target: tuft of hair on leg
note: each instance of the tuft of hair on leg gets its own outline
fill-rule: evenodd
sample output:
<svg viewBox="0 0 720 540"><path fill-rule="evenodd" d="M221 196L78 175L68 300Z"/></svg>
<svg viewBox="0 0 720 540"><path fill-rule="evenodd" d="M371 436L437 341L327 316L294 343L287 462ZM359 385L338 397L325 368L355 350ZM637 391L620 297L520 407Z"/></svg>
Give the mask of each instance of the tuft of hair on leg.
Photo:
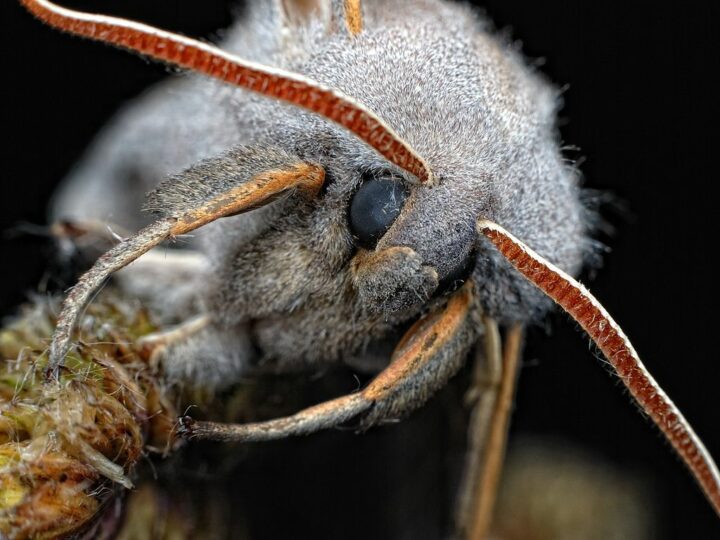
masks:
<svg viewBox="0 0 720 540"><path fill-rule="evenodd" d="M64 8L45 0L20 0L21 4L36 17L49 25L64 31L132 51L171 65L201 73L242 88L295 105L315 113L343 127L373 148L386 159L415 176L421 183L434 184L433 174L425 160L397 133L370 110L352 98L298 74L244 60L203 42L146 25L119 18L86 13Z"/></svg>
<svg viewBox="0 0 720 540"><path fill-rule="evenodd" d="M99 258L90 270L83 275L64 300L50 348L50 356L46 371L47 379L59 377L58 370L71 346L72 333L83 310L93 295L107 278L165 240L187 233L221 218L238 214L266 205L290 190L296 190L307 197L314 197L325 182L325 170L317 165L302 163L285 170L270 170L256 175L248 181L200 203L194 207L159 220L119 243Z"/></svg>
<svg viewBox="0 0 720 540"><path fill-rule="evenodd" d="M643 364L634 348L622 330L605 309L591 293L572 277L539 255L499 225L488 220L480 220L477 225L478 233L489 240L508 261L525 277L553 300L581 326L601 351L635 400L662 432L691 471L715 511L720 515L720 470L696 433L677 407L662 389Z"/></svg>

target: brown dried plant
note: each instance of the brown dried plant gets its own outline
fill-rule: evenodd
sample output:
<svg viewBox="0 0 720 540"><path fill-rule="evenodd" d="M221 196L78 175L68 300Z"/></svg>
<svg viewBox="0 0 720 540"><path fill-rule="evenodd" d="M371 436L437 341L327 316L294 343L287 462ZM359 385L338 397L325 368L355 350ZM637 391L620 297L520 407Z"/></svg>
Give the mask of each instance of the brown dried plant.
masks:
<svg viewBox="0 0 720 540"><path fill-rule="evenodd" d="M167 454L175 447L174 428L177 411L172 402L172 389L164 384L137 340L155 329L147 312L136 304L129 304L113 294L107 294L85 312L81 328L81 346L70 356L59 381L46 383L42 374L47 361L48 342L55 325L56 301L39 298L0 332L0 506L0 538L53 538L76 532L93 524L102 514L101 510L130 486L139 462L148 452Z"/></svg>

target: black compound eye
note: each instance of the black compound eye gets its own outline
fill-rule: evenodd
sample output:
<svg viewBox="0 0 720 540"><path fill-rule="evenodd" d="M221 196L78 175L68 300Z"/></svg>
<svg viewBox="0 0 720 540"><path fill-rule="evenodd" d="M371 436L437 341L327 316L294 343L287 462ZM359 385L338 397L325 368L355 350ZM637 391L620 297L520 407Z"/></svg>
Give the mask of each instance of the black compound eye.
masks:
<svg viewBox="0 0 720 540"><path fill-rule="evenodd" d="M349 214L350 229L360 245L367 248L373 248L379 240L391 226L399 214L408 196L408 192L402 183L389 177L368 177L354 195L350 205Z"/></svg>

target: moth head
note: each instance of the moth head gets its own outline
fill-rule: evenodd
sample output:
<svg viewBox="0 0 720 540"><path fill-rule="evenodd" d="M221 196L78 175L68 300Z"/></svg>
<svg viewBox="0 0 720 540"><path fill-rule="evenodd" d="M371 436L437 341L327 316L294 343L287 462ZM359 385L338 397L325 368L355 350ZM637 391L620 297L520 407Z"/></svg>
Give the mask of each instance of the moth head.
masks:
<svg viewBox="0 0 720 540"><path fill-rule="evenodd" d="M444 6L429 15L407 15L400 2L388 9L373 3L359 28L347 22L304 31L318 33L311 53L292 59L289 71L250 64L205 44L126 21L71 12L44 1L23 0L26 6L45 21L76 33L109 42L274 98L249 101L239 113L256 119L258 136L251 146L233 149L190 168L161 185L148 206L161 212L162 224L131 239L132 247L100 261L94 280L83 280L68 300L69 317L61 318L58 334L68 333L81 306L103 277L168 237L189 232L224 217L214 225L217 269L210 301L226 323L312 311L318 317L357 321L357 313L365 313L368 324L401 320L419 314L431 300L472 275L485 310L503 320L525 320L542 310L542 296L502 263L495 252L476 242L475 222L480 216L505 223L556 262L572 270L580 265L584 229L573 176L563 164L553 131L555 96L549 85L527 70L512 51L475 27L479 24L465 8ZM333 3L347 14L356 2ZM252 217L227 218L254 209ZM258 214L257 207L272 202L272 206ZM311 170L309 183L300 171ZM56 359L66 344L53 350ZM315 185L322 169L322 188Z"/></svg>
<svg viewBox="0 0 720 540"><path fill-rule="evenodd" d="M397 6L388 5L380 17L375 3L367 3L362 33L317 33L311 55L295 60L288 69L353 97L390 125L422 158L432 172L434 183L421 182L411 173L374 151L352 134L321 117L267 100L256 100L239 112L259 120L268 146L276 145L326 168L328 182L316 211L324 216L308 234L332 251L331 260L341 261L352 274L353 284L367 309L391 315L406 310L418 310L440 294L450 290L473 272L487 312L503 320L524 320L539 316L547 305L531 286L515 276L490 249L476 242L475 222L479 215L505 224L520 233L547 257L573 273L580 267L586 249L586 227L574 170L565 163L558 148L554 121L558 100L557 92L538 75L528 70L514 52L490 36L477 31L478 20L461 6L444 6L434 17L402 16Z"/></svg>
<svg viewBox="0 0 720 540"><path fill-rule="evenodd" d="M266 139L201 163L159 187L149 206L163 215L157 221L103 255L66 298L53 339L48 372L53 374L69 349L73 328L83 307L106 278L164 240L209 225L225 228L223 253L216 260L215 313L227 324L260 322L254 336L280 357L310 357L321 348L320 359L336 358L420 312L446 282L471 275L484 312L503 320L526 321L539 311L541 290L567 311L594 340L629 390L685 460L716 510L720 513L720 472L690 426L644 368L631 344L601 305L569 275L581 265L585 227L573 174L563 165L554 133L555 95L544 82L527 70L509 49L483 33L463 32L474 20L460 9L422 4L418 19L398 1L393 27L372 31L372 9L363 24L358 0L332 1L329 30L335 37L297 65L296 74L245 62L203 43L126 21L65 10L45 0L20 0L30 11L55 27L130 49L300 107L315 115L259 102L254 116L267 119ZM319 2L282 0L289 20L295 24L318 12ZM261 207L268 209L238 244L231 228L244 218L232 216ZM534 247L530 248L495 222L501 223ZM478 233L488 241L474 241L476 220Z"/></svg>

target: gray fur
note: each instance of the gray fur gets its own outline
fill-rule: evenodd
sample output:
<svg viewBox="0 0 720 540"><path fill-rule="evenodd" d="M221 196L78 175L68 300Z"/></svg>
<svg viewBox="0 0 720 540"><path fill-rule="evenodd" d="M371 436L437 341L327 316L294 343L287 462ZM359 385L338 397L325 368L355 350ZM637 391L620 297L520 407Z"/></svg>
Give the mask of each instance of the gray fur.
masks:
<svg viewBox="0 0 720 540"><path fill-rule="evenodd" d="M158 248L147 253L114 275L120 286L130 297L141 299L152 311L161 324L176 324L184 322L190 313L196 312L202 304L201 290L203 281L209 269L208 260L201 254L188 249L176 250Z"/></svg>
<svg viewBox="0 0 720 540"><path fill-rule="evenodd" d="M165 217L178 216L190 209L199 207L236 186L263 172L273 170L285 170L301 162L297 157L293 157L283 150L267 146L260 147L236 147L216 157L205 159L179 174L172 175L147 195L147 200L143 209Z"/></svg>
<svg viewBox="0 0 720 540"><path fill-rule="evenodd" d="M140 191L152 189L162 177L172 174L150 198L149 208L178 210L247 178L251 170L297 158L323 165L331 182L316 201L281 200L264 209L211 224L197 236L211 266L202 297L215 322L214 332L246 333L259 352L236 360L233 373L243 372L236 365L285 371L353 358L426 310L437 283L476 249L476 265L472 275L479 298L476 308L503 322L537 320L548 308L547 300L474 234L475 221L481 217L496 221L564 270L575 275L586 256L587 228L575 172L562 161L555 124L559 92L524 62L513 46L495 37L487 23L466 6L440 0L365 0L365 30L355 38L343 32L330 33L319 23L280 29L285 23L274 2L257 2L246 20L238 22L226 35L225 47L247 58L294 70L355 97L397 131L428 163L440 182L436 188L421 186L342 129L310 113L195 76L182 76L159 86L117 118L57 197L53 216L110 219L123 225L139 226L147 219L138 214ZM347 205L364 174L389 170L409 184L410 197L397 220L375 250L403 247L398 256L359 259L346 220ZM419 390L427 397L450 375L439 375ZM199 384L217 381L198 370L194 376Z"/></svg>
<svg viewBox="0 0 720 540"><path fill-rule="evenodd" d="M248 363L255 358L255 348L245 327L232 328L211 326L182 341L172 343L164 354L163 373L170 383L195 386L202 388L211 393L224 390L248 374Z"/></svg>

